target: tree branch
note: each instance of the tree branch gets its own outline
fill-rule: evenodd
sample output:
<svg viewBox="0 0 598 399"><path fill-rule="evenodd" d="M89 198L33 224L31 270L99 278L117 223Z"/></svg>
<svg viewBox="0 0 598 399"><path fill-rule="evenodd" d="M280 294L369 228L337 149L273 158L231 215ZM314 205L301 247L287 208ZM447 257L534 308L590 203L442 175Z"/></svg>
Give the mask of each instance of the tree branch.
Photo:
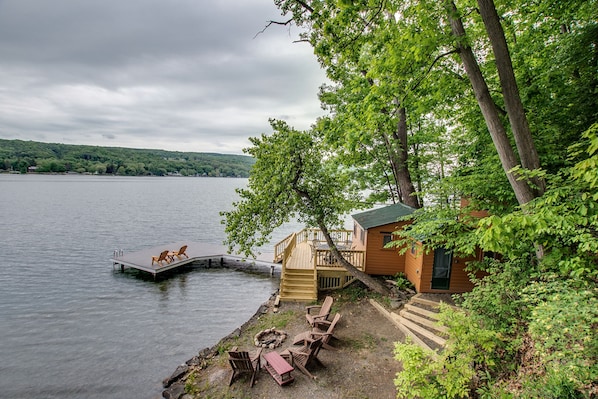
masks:
<svg viewBox="0 0 598 399"><path fill-rule="evenodd" d="M280 25L285 26L290 25L293 21L292 17L291 19L288 20L283 22L282 21L278 21L270 20L266 25L261 31L257 32L253 38L254 39L258 36L263 33L272 25Z"/></svg>
<svg viewBox="0 0 598 399"><path fill-rule="evenodd" d="M453 50L443 53L437 56L429 66L425 73L421 77L410 90L411 91L415 90L421 84L437 62L441 59L449 55L453 54L458 53L459 49L453 49ZM401 100L401 104L405 101L405 97ZM404 95L406 96L407 94Z"/></svg>

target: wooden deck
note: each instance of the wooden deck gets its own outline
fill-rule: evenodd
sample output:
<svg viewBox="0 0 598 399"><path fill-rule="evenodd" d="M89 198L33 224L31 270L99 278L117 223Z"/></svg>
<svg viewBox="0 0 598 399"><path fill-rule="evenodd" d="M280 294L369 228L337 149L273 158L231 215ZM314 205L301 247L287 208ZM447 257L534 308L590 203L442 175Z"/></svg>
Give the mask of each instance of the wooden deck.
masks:
<svg viewBox="0 0 598 399"><path fill-rule="evenodd" d="M326 244L320 231L312 229L305 229L297 233L291 234L275 246L274 262L282 262L280 293L281 301L312 301L317 299L318 290L324 290L339 289L345 287L356 279L347 272L333 256L329 248ZM363 271L365 264L365 251L351 249L351 231L335 231L333 237L342 256L355 267Z"/></svg>
<svg viewBox="0 0 598 399"><path fill-rule="evenodd" d="M148 248L134 252L120 254L119 251L115 251L111 260L113 263L113 267L119 267L122 271L127 267L147 272L156 275L160 273L179 268L193 262L202 260L215 261L222 263L226 260L245 261L249 262L266 264L272 267L280 266L270 262L260 259L248 259L238 255L227 254L226 249L222 246L211 244L196 242L177 242ZM177 251L184 245L188 246L186 252L188 258L179 259L175 257L171 263L162 262L162 265L154 263L152 266L152 256L158 256L163 250Z"/></svg>
<svg viewBox="0 0 598 399"><path fill-rule="evenodd" d="M304 242L297 244L289 257L286 262L286 268L293 269L313 269L313 263L312 246L307 242Z"/></svg>

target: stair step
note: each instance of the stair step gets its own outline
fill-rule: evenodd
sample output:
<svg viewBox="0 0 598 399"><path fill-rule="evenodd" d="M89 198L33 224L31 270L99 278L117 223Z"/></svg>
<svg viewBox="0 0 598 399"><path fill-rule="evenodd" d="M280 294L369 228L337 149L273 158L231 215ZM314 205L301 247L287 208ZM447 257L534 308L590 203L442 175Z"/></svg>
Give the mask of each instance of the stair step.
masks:
<svg viewBox="0 0 598 399"><path fill-rule="evenodd" d="M315 284L315 280L312 278L303 278L291 277L285 276L282 280L282 281L289 282L296 282L309 284L313 285Z"/></svg>
<svg viewBox="0 0 598 399"><path fill-rule="evenodd" d="M316 295L316 292L312 289L306 288L300 289L302 288L291 288L285 287L281 292L281 296L284 297L290 295Z"/></svg>
<svg viewBox="0 0 598 399"><path fill-rule="evenodd" d="M410 312L425 316L433 319L438 320L439 316L440 315L436 312L427 310L417 306L409 304L405 304L404 309L409 310Z"/></svg>
<svg viewBox="0 0 598 399"><path fill-rule="evenodd" d="M308 303L317 300L317 298L315 298L312 296L306 297L308 296L304 297L284 296L286 297L281 297L281 301L282 300L286 302L304 302Z"/></svg>
<svg viewBox="0 0 598 399"><path fill-rule="evenodd" d="M421 347L425 350L430 353L433 358L437 358L437 353L420 338L416 335L409 329L405 326L394 316L399 316L394 313L388 311L381 305L376 301L370 298L370 303L383 315L405 334L407 336L411 337L412 341Z"/></svg>
<svg viewBox="0 0 598 399"><path fill-rule="evenodd" d="M437 321L427 319L416 314L412 313L406 309L402 309L399 314L403 317L426 327L433 330L437 331L441 333L447 333L448 329L444 326L439 325Z"/></svg>
<svg viewBox="0 0 598 399"><path fill-rule="evenodd" d="M314 273L313 271L305 272L301 272L289 271L288 269L286 270L285 271L285 275L289 276L306 277L312 277L313 279Z"/></svg>
<svg viewBox="0 0 598 399"><path fill-rule="evenodd" d="M398 321L398 322L402 324L409 329L432 341L441 346L445 346L447 340L438 336L429 330L399 315L393 313L390 315Z"/></svg>
<svg viewBox="0 0 598 399"><path fill-rule="evenodd" d="M441 301L441 302L434 301L432 300L426 299L420 296L420 294L416 294L416 295L412 297L410 301L419 303L423 305L429 306L435 308L439 308L440 303L446 303ZM455 309L459 309L457 307L449 304L447 304L447 305Z"/></svg>
<svg viewBox="0 0 598 399"><path fill-rule="evenodd" d="M307 280L303 279L303 280L290 278L286 278L282 280L282 284L285 285L285 284L292 285L306 285L314 287L315 283L313 280Z"/></svg>

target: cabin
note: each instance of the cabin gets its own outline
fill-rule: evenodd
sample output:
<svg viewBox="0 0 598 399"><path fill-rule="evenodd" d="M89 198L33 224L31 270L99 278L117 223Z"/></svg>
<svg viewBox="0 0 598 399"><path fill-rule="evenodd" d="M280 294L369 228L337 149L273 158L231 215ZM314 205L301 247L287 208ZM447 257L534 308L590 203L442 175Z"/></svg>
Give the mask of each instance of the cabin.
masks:
<svg viewBox="0 0 598 399"><path fill-rule="evenodd" d="M365 273L372 275L384 275L388 276L405 271L405 255L399 255L396 248L386 248L386 245L393 240L392 233L403 228L411 222L409 221L398 221L399 219L412 214L416 210L404 204L399 203L351 215L354 223L352 249L365 251Z"/></svg>
<svg viewBox="0 0 598 399"><path fill-rule="evenodd" d="M386 244L393 240L393 232L401 229L412 222L407 218L416 210L403 204L393 204L352 215L354 225L352 230L341 230L329 232L332 238L343 257L348 260L358 269L370 275L392 276L402 272L412 283L418 293L459 293L471 291L473 285L465 269L467 262L481 258L481 253L465 258L454 256L451 251L441 248L428 252L424 251L422 242L415 243L402 255L397 248L386 248ZM338 289L348 285L355 280L333 257L320 230L314 229L305 229L287 237L275 246L274 262L282 263L280 296L282 300L316 300L318 290Z"/></svg>
<svg viewBox="0 0 598 399"><path fill-rule="evenodd" d="M478 259L480 255L463 258L456 257L448 250L441 248L425 253L421 242L414 244L404 255L398 255L398 248L385 248L386 244L392 240L392 232L399 230L412 222L408 220L398 221L414 212L413 208L399 203L375 209L352 215L354 222L354 234L353 249L361 249L365 251L365 272L371 275L386 275L391 276L402 272L413 283L417 292L424 293L459 293L471 291L473 285L464 269L468 262Z"/></svg>

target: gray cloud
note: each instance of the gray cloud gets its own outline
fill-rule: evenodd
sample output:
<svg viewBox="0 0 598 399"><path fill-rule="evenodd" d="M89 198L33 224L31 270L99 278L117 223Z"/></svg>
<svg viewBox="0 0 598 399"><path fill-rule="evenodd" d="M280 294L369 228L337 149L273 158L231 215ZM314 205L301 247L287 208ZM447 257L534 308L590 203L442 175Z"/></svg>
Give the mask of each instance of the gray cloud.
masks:
<svg viewBox="0 0 598 399"><path fill-rule="evenodd" d="M273 26L256 36L271 19L284 20L271 0L173 0L168 2L152 0L0 0L0 138L83 144L236 153L248 145L247 138L269 131L268 117L282 118L299 129L308 128L322 112L317 101L318 86L325 80L308 44L291 42L299 35L298 29Z"/></svg>

